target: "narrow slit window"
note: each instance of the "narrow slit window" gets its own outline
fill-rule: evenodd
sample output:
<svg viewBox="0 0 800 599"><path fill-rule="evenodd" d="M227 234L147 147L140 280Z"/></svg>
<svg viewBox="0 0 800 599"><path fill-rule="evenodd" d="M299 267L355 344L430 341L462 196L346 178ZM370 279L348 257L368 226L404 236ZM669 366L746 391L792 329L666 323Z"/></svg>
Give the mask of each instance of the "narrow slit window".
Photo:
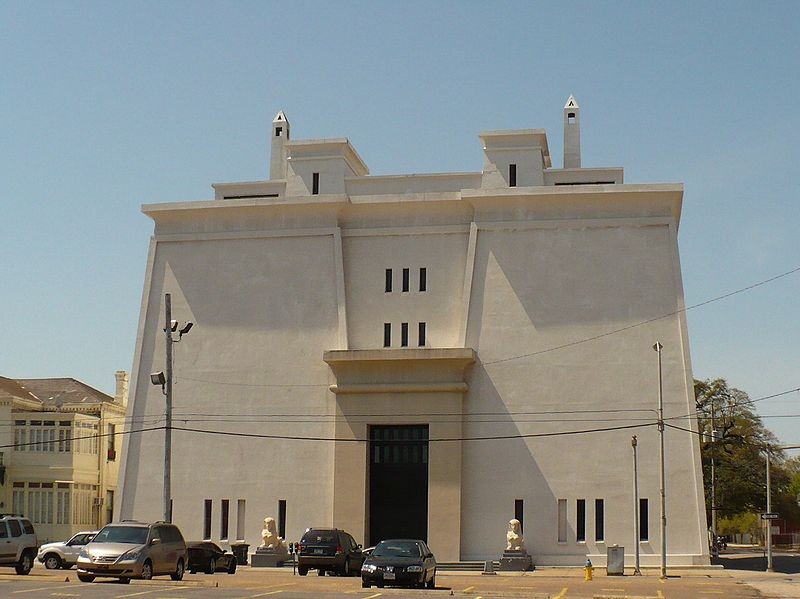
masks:
<svg viewBox="0 0 800 599"><path fill-rule="evenodd" d="M574 113L568 113L568 123L570 124L574 124L576 120L576 114Z"/></svg>
<svg viewBox="0 0 800 599"><path fill-rule="evenodd" d="M419 269L419 292L423 292L427 291L427 269L423 267Z"/></svg>
<svg viewBox="0 0 800 599"><path fill-rule="evenodd" d="M275 130L275 136L277 137L281 136L282 131L282 127L276 127Z"/></svg>
<svg viewBox="0 0 800 599"><path fill-rule="evenodd" d="M392 292L392 284L393 282L392 269L388 267L385 271L385 292L388 293Z"/></svg>
<svg viewBox="0 0 800 599"><path fill-rule="evenodd" d="M319 193L320 173L316 172L312 174L312 195L318 195Z"/></svg>
<svg viewBox="0 0 800 599"><path fill-rule="evenodd" d="M576 528L576 542L585 542L586 516L586 503L585 499L577 499Z"/></svg>
<svg viewBox="0 0 800 599"><path fill-rule="evenodd" d="M604 541L604 499L595 499L595 541L600 542Z"/></svg>
<svg viewBox="0 0 800 599"><path fill-rule="evenodd" d="M408 347L408 323L401 323L401 347Z"/></svg>
<svg viewBox="0 0 800 599"><path fill-rule="evenodd" d="M639 541L649 541L649 503L647 498L640 498L639 515Z"/></svg>
<svg viewBox="0 0 800 599"><path fill-rule="evenodd" d="M220 540L227 540L229 533L229 503L230 503L228 499L222 499L221 502L220 535Z"/></svg>
<svg viewBox="0 0 800 599"><path fill-rule="evenodd" d="M212 500L207 498L204 502L204 516L203 539L211 539Z"/></svg>
<svg viewBox="0 0 800 599"><path fill-rule="evenodd" d="M423 347L426 345L426 323L421 321L418 325L418 346Z"/></svg>
<svg viewBox="0 0 800 599"><path fill-rule="evenodd" d="M515 514L515 519L519 521L520 525L520 534L524 534L524 501L521 499L515 499L515 508L514 512Z"/></svg>
<svg viewBox="0 0 800 599"><path fill-rule="evenodd" d="M558 517L557 521L558 525L558 536L557 538L558 542L566 542L567 536L567 499L558 499L557 508L558 506Z"/></svg>
<svg viewBox="0 0 800 599"><path fill-rule="evenodd" d="M383 347L391 347L391 323L384 323L384 336Z"/></svg>
<svg viewBox="0 0 800 599"><path fill-rule="evenodd" d="M246 499L238 499L237 506L237 531L236 540L245 540L245 528L246 506Z"/></svg>
<svg viewBox="0 0 800 599"><path fill-rule="evenodd" d="M278 504L278 536L282 538L286 538L286 516L287 500L279 500Z"/></svg>
<svg viewBox="0 0 800 599"><path fill-rule="evenodd" d="M509 187L517 187L517 164L509 164Z"/></svg>
<svg viewBox="0 0 800 599"><path fill-rule="evenodd" d="M402 292L408 292L410 287L410 268L403 268L402 275Z"/></svg>

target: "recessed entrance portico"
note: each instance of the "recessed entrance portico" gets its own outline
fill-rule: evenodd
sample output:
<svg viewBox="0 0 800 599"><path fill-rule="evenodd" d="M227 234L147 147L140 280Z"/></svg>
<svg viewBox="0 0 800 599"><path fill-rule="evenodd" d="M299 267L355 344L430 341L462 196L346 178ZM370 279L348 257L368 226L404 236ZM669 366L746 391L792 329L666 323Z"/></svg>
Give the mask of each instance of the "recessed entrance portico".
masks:
<svg viewBox="0 0 800 599"><path fill-rule="evenodd" d="M336 395L336 440L334 449L333 525L352 532L357 537L374 542L383 536L396 536L401 530L392 528L390 515L385 529L383 525L391 509L398 509L391 496L398 493L417 507L418 522L408 527L407 535L424 538L441 561L460 560L461 496L461 420L463 395L467 388L464 378L465 368L475 360L475 352L469 348L434 349L327 351L323 358L331 367L338 382L330 388ZM428 430L426 439L407 439L409 447L416 445L420 451L420 461L425 450L427 463L414 465L403 462L402 432ZM391 448L393 462L396 450L399 463L373 468L372 460L376 446L383 451ZM428 504L419 510L419 502Z"/></svg>

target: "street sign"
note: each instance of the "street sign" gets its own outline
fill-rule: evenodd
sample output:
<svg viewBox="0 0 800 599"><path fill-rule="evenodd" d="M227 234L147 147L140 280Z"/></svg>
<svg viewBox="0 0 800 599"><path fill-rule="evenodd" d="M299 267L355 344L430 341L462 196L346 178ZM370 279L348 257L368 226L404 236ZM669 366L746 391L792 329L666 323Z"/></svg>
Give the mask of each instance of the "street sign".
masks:
<svg viewBox="0 0 800 599"><path fill-rule="evenodd" d="M761 519L768 520L774 520L779 518L779 514L775 513L762 513L761 515Z"/></svg>

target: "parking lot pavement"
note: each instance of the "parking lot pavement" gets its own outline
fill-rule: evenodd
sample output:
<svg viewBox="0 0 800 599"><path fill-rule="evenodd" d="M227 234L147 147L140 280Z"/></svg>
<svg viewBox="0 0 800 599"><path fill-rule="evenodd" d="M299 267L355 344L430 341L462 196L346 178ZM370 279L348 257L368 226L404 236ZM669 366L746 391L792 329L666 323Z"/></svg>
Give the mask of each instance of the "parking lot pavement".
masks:
<svg viewBox="0 0 800 599"><path fill-rule="evenodd" d="M436 590L366 589L361 588L360 579L316 575L314 571L304 577L293 575L290 569L240 567L235 575L218 574L187 574L181 582L173 582L167 577L159 577L151 581L134 581L129 585L121 585L112 580L89 583L78 582L75 569L50 571L38 566L27 576L16 576L12 570L0 571L0 597L11 598L63 597L131 599L302 599L312 597L316 599L393 599L455 596L464 599L512 598L549 599L750 599L799 595L761 594L744 580L722 569L673 571L667 580L659 580L658 570L644 570L644 576L606 576L602 570L596 570L593 581L583 581L583 569L545 568L529 573L500 573L492 577L475 573L437 572ZM768 575L758 580L768 582L779 579L781 575Z"/></svg>

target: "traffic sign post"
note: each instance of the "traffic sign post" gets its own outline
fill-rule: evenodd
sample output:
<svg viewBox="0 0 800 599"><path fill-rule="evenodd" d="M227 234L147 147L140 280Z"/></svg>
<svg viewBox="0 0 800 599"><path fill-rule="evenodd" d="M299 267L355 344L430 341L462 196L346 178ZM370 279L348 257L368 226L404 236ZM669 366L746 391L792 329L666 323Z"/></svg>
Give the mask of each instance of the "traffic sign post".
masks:
<svg viewBox="0 0 800 599"><path fill-rule="evenodd" d="M774 520L779 519L779 514L777 513L761 513L760 516L762 520Z"/></svg>

